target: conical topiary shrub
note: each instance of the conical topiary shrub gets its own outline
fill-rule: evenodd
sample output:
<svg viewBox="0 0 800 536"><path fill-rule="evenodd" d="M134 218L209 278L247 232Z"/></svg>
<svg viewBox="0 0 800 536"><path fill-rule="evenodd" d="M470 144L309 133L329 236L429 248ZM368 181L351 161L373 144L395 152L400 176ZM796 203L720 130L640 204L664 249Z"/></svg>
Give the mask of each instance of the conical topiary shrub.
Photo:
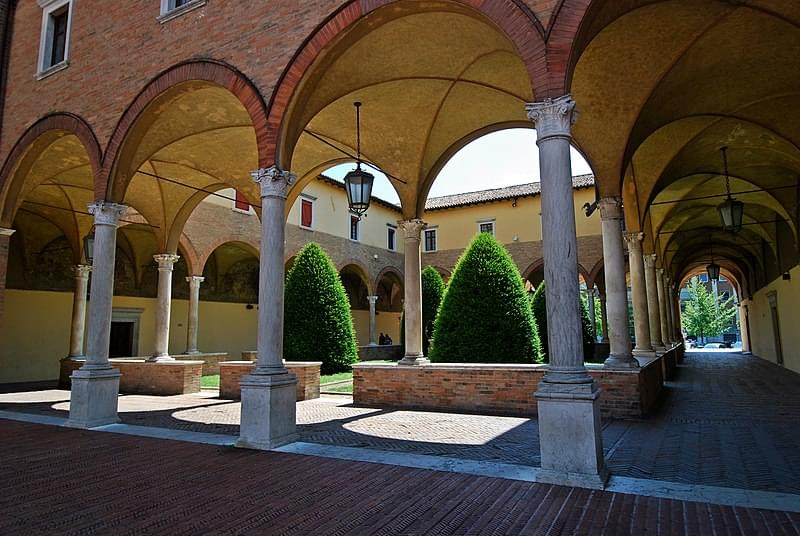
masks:
<svg viewBox="0 0 800 536"><path fill-rule="evenodd" d="M434 326L434 339L429 358L437 362L501 362L532 363L541 360L541 351L537 330L519 271L505 248L493 236L482 232L474 239L457 263L447 287Z"/></svg>
<svg viewBox="0 0 800 536"><path fill-rule="evenodd" d="M327 374L348 371L353 363L357 361L357 348L349 302L338 273L330 259L321 247L314 243L309 243L301 250L287 276L285 292L284 319L284 358L288 361L322 361L321 374Z"/></svg>
<svg viewBox="0 0 800 536"><path fill-rule="evenodd" d="M533 294L532 299L532 306L533 312L539 332L543 352L544 360L549 362L549 347L547 337L548 329L546 313L545 282L542 282ZM581 316L582 338L584 357L584 361L593 361L595 353L595 345L593 337L591 333L591 327L585 302L581 299Z"/></svg>
<svg viewBox="0 0 800 536"><path fill-rule="evenodd" d="M430 266L428 266L421 272L422 308L423 346L423 352L426 357L429 353L429 346L434 330L434 323L445 289L445 285L440 273Z"/></svg>

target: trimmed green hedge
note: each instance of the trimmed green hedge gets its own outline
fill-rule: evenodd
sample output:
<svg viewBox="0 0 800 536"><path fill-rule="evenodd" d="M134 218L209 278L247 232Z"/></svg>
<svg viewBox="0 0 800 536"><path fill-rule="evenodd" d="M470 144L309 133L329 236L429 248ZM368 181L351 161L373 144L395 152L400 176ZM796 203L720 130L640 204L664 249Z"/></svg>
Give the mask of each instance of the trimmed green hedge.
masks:
<svg viewBox="0 0 800 536"><path fill-rule="evenodd" d="M434 324L445 290L445 285L440 273L430 266L426 266L421 273L422 307L423 347L423 352L426 357L429 353L429 345L434 333Z"/></svg>
<svg viewBox="0 0 800 536"><path fill-rule="evenodd" d="M531 296L532 307L533 312L539 332L545 361L549 361L548 342L547 338L548 330L546 311L545 284L543 281ZM585 301L581 297L581 320L583 343L584 361L590 362L594 361L595 351L595 342L591 332L591 326Z"/></svg>
<svg viewBox="0 0 800 536"><path fill-rule="evenodd" d="M537 330L519 271L505 248L493 237L487 233L481 233L474 239L458 261L449 282L434 325L434 339L430 355L431 361L441 362L532 363L541 361L541 349Z"/></svg>
<svg viewBox="0 0 800 536"><path fill-rule="evenodd" d="M284 321L284 358L288 361L322 361L321 374L331 374L350 370L352 363L357 361L357 348L349 302L338 273L330 259L321 247L314 243L309 243L301 250L287 276L285 292Z"/></svg>

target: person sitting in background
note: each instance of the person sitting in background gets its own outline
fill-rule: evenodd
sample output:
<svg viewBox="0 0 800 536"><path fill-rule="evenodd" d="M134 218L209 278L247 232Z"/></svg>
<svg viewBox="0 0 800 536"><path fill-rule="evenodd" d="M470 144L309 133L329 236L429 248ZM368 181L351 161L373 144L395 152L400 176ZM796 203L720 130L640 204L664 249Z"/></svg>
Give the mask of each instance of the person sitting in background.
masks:
<svg viewBox="0 0 800 536"><path fill-rule="evenodd" d="M378 344L380 345L384 345L386 344L385 339L386 341L386 336L381 332L379 336L379 339Z"/></svg>
<svg viewBox="0 0 800 536"><path fill-rule="evenodd" d="M387 345L391 345L393 342L390 336L387 334L386 336L385 334L384 344Z"/></svg>

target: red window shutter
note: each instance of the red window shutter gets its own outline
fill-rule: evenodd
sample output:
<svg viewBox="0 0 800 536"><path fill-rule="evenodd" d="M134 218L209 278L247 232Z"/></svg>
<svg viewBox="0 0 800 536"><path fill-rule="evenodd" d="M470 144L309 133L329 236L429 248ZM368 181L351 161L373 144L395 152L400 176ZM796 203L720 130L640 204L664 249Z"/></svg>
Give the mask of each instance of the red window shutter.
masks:
<svg viewBox="0 0 800 536"><path fill-rule="evenodd" d="M301 225L307 227L311 227L312 223L312 205L311 201L306 200L302 200L301 207Z"/></svg>
<svg viewBox="0 0 800 536"><path fill-rule="evenodd" d="M235 208L246 211L250 209L250 204L244 196L237 191L235 193Z"/></svg>

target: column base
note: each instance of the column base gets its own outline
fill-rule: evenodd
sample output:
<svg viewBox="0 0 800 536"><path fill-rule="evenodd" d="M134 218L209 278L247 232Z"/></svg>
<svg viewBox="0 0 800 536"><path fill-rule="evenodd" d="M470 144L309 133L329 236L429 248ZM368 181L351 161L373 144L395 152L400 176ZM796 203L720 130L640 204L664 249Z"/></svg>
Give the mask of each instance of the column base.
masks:
<svg viewBox="0 0 800 536"><path fill-rule="evenodd" d="M430 364L430 360L423 355L405 355L399 362L398 360L398 365L409 366L414 366Z"/></svg>
<svg viewBox="0 0 800 536"><path fill-rule="evenodd" d="M71 376L71 394L69 418L65 426L76 428L92 428L119 422L118 411L118 398L121 373L109 365L107 368L80 369L73 372Z"/></svg>
<svg viewBox="0 0 800 536"><path fill-rule="evenodd" d="M634 349L632 352L633 357L656 357L656 350L652 349L645 350L643 349Z"/></svg>
<svg viewBox="0 0 800 536"><path fill-rule="evenodd" d="M604 488L609 476L603 455L599 403L599 391L594 383L574 384L556 384L541 382L535 395L537 400L541 459L541 469L537 475L536 482L600 489Z"/></svg>
<svg viewBox="0 0 800 536"><path fill-rule="evenodd" d="M146 359L146 362L151 363L172 362L176 361L175 358L169 355L165 354L166 355L153 355Z"/></svg>
<svg viewBox="0 0 800 536"><path fill-rule="evenodd" d="M636 369L640 368L640 364L633 355L610 355L604 362L604 368L611 369Z"/></svg>
<svg viewBox="0 0 800 536"><path fill-rule="evenodd" d="M290 373L269 375L253 374L243 376L240 382L241 392L241 410L240 435L236 447L262 450L270 450L297 440L299 436L296 432L296 376Z"/></svg>

